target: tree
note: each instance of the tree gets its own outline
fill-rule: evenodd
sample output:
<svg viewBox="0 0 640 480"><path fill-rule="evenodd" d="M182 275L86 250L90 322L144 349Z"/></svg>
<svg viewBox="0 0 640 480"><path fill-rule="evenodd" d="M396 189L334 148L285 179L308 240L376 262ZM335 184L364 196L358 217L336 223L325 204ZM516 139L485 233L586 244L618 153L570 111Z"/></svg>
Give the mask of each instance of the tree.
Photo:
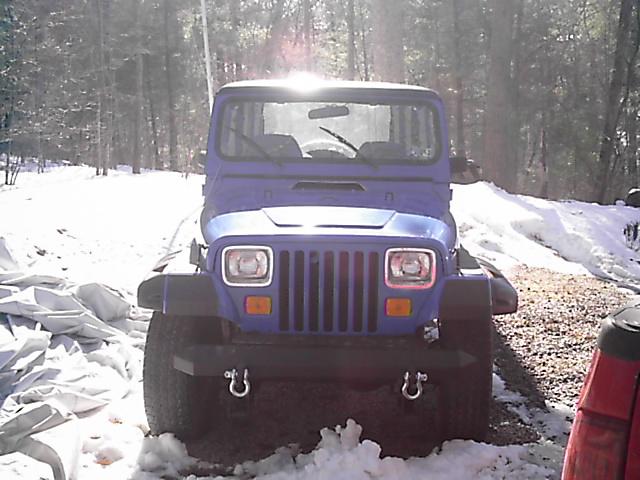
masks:
<svg viewBox="0 0 640 480"><path fill-rule="evenodd" d="M603 202L607 201L607 195L613 170L612 166L618 126L622 112L628 98L628 94L622 94L628 79L630 70L635 67L635 61L640 43L636 41L630 61L626 57L628 51L633 50L630 46L630 35L632 22L633 0L621 0L618 26L616 36L616 43L613 67L608 92L608 96L604 118L604 124L599 159L600 169L596 184L597 192L596 197L598 201Z"/></svg>
<svg viewBox="0 0 640 480"><path fill-rule="evenodd" d="M58 0L54 2L5 0L0 6L0 142L8 140L26 156L95 164L100 173L125 161L136 171L144 167L181 169L181 161L205 146L210 109L207 92L227 81L287 75L290 71L308 67L326 77L405 81L437 89L445 102L454 150L482 160L490 179L511 190L535 194L547 193L550 198L568 197L594 200L605 187L604 200L623 196L628 187L639 184L638 114L640 103L639 16L637 1L583 0L453 0L449 2L421 0L210 0L199 1L143 0ZM207 85L206 58L211 58L211 81ZM212 50L205 55L205 38Z"/></svg>
<svg viewBox="0 0 640 480"><path fill-rule="evenodd" d="M173 48L170 32L174 30L173 26L174 12L170 6L170 0L163 0L164 49L165 75L166 84L169 146L169 168L173 171L178 171L177 144L176 115L176 108L174 99L175 95L173 77Z"/></svg>
<svg viewBox="0 0 640 480"><path fill-rule="evenodd" d="M456 153L460 156L466 156L464 128L464 93L462 75L462 62L460 46L460 39L462 35L460 24L461 4L461 0L452 0L451 5L452 10L453 36L455 91L455 102L456 138L457 144Z"/></svg>
<svg viewBox="0 0 640 480"><path fill-rule="evenodd" d="M377 80L403 83L405 79L404 45L403 41L404 5L404 0L399 0L392 2L385 0L372 0L373 38L374 73Z"/></svg>
<svg viewBox="0 0 640 480"><path fill-rule="evenodd" d="M487 177L503 188L513 191L516 181L516 170L514 164L511 139L512 133L510 127L512 120L511 84L512 36L514 13L512 0L492 0L491 32L489 58L487 105L484 123L484 137L483 166Z"/></svg>
<svg viewBox="0 0 640 480"><path fill-rule="evenodd" d="M348 0L347 5L347 27L348 31L347 44L347 57L346 78L349 80L355 80L356 65L355 22L355 9L354 0Z"/></svg>

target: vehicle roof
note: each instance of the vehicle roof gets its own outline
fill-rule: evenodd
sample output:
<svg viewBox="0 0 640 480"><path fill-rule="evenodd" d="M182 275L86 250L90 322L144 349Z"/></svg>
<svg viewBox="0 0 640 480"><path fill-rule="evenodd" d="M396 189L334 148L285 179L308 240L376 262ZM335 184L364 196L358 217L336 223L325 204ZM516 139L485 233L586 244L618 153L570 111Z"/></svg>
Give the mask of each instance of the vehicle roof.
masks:
<svg viewBox="0 0 640 480"><path fill-rule="evenodd" d="M396 83L384 82L361 81L327 80L309 76L294 77L275 79L249 80L234 82L222 86L220 90L251 89L267 89L301 91L334 90L383 90L406 91L429 93L436 94L433 90L420 86Z"/></svg>

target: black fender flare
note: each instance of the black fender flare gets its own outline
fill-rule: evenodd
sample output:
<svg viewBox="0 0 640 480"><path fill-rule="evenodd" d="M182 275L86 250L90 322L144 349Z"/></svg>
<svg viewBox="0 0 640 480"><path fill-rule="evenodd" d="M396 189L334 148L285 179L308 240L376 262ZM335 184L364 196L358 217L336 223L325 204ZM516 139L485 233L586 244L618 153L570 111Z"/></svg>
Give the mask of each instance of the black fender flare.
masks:
<svg viewBox="0 0 640 480"><path fill-rule="evenodd" d="M486 260L474 257L465 249L461 247L458 252L458 267L461 272L468 271L481 271L489 278L492 315L502 315L516 312L518 308L518 292L504 275L492 264ZM450 289L460 289L459 293L464 299L467 294L462 291L466 287L457 287L451 286ZM451 294L455 298L456 294ZM481 287L472 287L476 289ZM479 294L476 291L475 295Z"/></svg>
<svg viewBox="0 0 640 480"><path fill-rule="evenodd" d="M509 281L493 264L483 259L478 259L478 262L483 270L486 272L490 279L492 304L493 315L500 315L514 313L518 310L518 293L514 286Z"/></svg>
<svg viewBox="0 0 640 480"><path fill-rule="evenodd" d="M138 287L137 298L139 306L170 315L213 316L217 315L219 302L212 279L208 274L189 274L169 273L167 274L156 274L143 281Z"/></svg>
<svg viewBox="0 0 640 480"><path fill-rule="evenodd" d="M439 317L441 320L445 319L464 320L491 315L492 307L491 288L489 280L485 275L479 275L474 278L464 277L447 279L441 295L439 309Z"/></svg>

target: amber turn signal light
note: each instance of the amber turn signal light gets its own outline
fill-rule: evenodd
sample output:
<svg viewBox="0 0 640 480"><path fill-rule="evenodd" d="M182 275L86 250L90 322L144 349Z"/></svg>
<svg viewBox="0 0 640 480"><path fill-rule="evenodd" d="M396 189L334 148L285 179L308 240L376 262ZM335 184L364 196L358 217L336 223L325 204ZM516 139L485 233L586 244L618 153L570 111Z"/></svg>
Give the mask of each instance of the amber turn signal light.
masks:
<svg viewBox="0 0 640 480"><path fill-rule="evenodd" d="M267 296L249 296L245 298L245 312L250 315L267 315L271 314L272 309L272 305L271 298Z"/></svg>
<svg viewBox="0 0 640 480"><path fill-rule="evenodd" d="M412 307L410 298L387 298L385 303L385 307L386 315L392 317L403 317L410 316L412 312Z"/></svg>

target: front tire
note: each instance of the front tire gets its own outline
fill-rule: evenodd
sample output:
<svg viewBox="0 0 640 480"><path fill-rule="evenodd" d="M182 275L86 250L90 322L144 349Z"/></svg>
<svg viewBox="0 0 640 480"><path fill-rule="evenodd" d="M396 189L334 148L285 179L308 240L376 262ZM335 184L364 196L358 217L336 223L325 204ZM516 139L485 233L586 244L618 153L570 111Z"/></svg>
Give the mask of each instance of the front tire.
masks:
<svg viewBox="0 0 640 480"><path fill-rule="evenodd" d="M197 343L217 341L216 320L204 317L185 317L166 315L155 311L150 322L145 349L143 372L143 386L145 409L151 433L158 434L165 432L172 432L179 438L185 440L199 437L207 431L210 425L213 412L217 410L215 403L217 397L215 393L217 381L208 377L193 377L177 370L173 366L173 357L175 353L188 346Z"/></svg>

